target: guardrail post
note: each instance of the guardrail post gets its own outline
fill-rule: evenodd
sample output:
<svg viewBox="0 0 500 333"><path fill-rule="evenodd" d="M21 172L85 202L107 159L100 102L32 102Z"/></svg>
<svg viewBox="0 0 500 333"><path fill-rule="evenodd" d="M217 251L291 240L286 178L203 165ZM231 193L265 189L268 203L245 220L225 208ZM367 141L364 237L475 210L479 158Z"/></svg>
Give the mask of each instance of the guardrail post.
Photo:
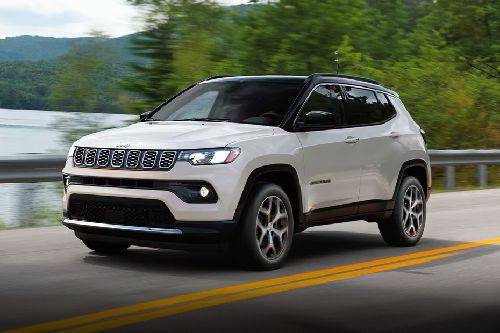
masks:
<svg viewBox="0 0 500 333"><path fill-rule="evenodd" d="M446 166L446 189L451 190L455 189L455 166L451 165L447 165L449 166Z"/></svg>
<svg viewBox="0 0 500 333"><path fill-rule="evenodd" d="M480 164L477 166L478 176L479 186L482 187L486 187L488 184L488 166L485 164Z"/></svg>

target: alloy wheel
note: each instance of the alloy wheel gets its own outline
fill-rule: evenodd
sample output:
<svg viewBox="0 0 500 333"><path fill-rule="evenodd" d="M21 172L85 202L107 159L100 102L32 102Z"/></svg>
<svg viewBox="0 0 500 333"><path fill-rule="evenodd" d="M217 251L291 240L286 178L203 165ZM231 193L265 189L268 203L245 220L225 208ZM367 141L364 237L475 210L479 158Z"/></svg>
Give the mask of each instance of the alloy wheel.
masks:
<svg viewBox="0 0 500 333"><path fill-rule="evenodd" d="M421 192L417 186L412 185L407 188L403 200L403 209L402 220L404 231L407 236L412 238L417 237L419 233L424 221L424 203L423 196Z"/></svg>
<svg viewBox="0 0 500 333"><path fill-rule="evenodd" d="M283 253L289 241L290 234L289 225L289 219L285 204L278 196L269 196L261 204L257 215L256 224L256 238L262 255L269 260L274 260L280 257Z"/></svg>

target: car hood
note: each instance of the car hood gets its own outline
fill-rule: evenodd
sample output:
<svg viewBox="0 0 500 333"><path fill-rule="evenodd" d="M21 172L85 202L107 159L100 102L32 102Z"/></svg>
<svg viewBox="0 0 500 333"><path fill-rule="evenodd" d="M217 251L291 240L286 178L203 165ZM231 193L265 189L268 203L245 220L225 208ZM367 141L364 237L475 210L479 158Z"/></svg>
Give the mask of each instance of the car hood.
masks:
<svg viewBox="0 0 500 333"><path fill-rule="evenodd" d="M274 131L273 127L257 125L243 124L225 122L173 121L166 121L156 122L146 122L134 124L123 128L116 128L88 135L75 142L74 146L105 148L152 149L189 149L212 148L223 147L231 143L257 137L273 135Z"/></svg>

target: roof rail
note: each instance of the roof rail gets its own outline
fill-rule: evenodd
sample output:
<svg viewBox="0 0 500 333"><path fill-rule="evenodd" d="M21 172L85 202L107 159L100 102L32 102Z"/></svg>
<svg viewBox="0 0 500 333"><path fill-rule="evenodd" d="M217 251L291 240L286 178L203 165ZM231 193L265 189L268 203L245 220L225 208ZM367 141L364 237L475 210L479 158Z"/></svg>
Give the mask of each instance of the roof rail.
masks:
<svg viewBox="0 0 500 333"><path fill-rule="evenodd" d="M375 80L367 78L355 76L346 75L327 73L315 73L310 76L326 76L337 77L341 78L352 79L364 82L369 83L380 85L382 85L381 83Z"/></svg>
<svg viewBox="0 0 500 333"><path fill-rule="evenodd" d="M230 77L232 76L229 75L220 75L216 76L212 76L202 81L207 81L221 78Z"/></svg>

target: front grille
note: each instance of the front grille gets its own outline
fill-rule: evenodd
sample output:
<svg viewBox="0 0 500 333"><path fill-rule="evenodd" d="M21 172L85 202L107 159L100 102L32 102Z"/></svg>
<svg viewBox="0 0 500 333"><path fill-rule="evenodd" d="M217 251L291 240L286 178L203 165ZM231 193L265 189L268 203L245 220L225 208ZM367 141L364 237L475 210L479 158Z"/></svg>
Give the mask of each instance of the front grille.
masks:
<svg viewBox="0 0 500 333"><path fill-rule="evenodd" d="M164 151L166 152L162 152L159 163L159 167L163 169L170 169L173 165L175 161L176 153L174 152L168 151Z"/></svg>
<svg viewBox="0 0 500 333"><path fill-rule="evenodd" d="M143 157L142 163L142 167L145 168L150 169L154 167L156 162L156 158L158 153L157 151L146 151Z"/></svg>
<svg viewBox="0 0 500 333"><path fill-rule="evenodd" d="M132 150L134 151L129 151L127 155L126 167L129 168L136 168L139 166L139 162L141 153L139 150Z"/></svg>
<svg viewBox="0 0 500 333"><path fill-rule="evenodd" d="M111 166L115 168L119 168L122 167L124 159L125 153L125 151L123 150L116 150L114 151L113 152L111 162Z"/></svg>
<svg viewBox="0 0 500 333"><path fill-rule="evenodd" d="M176 151L152 150L109 149L88 148L80 147L76 147L73 158L73 165L79 167L104 168L124 168L132 170L169 170L174 166L177 154Z"/></svg>
<svg viewBox="0 0 500 333"><path fill-rule="evenodd" d="M94 166L95 162L96 164L97 153L97 149L87 149L85 157L85 165L88 166Z"/></svg>
<svg viewBox="0 0 500 333"><path fill-rule="evenodd" d="M116 225L147 227L165 227L172 226L176 220L163 202L156 200L137 199L113 197L103 197L91 195L87 195L73 194L70 198L69 203L68 216L72 219L91 222L104 223Z"/></svg>
<svg viewBox="0 0 500 333"><path fill-rule="evenodd" d="M98 166L101 167L107 167L109 163L110 151L109 149L102 149L99 151L98 160Z"/></svg>
<svg viewBox="0 0 500 333"><path fill-rule="evenodd" d="M83 164L84 160L85 150L85 148L76 147L74 154L74 161L75 165L79 165Z"/></svg>

